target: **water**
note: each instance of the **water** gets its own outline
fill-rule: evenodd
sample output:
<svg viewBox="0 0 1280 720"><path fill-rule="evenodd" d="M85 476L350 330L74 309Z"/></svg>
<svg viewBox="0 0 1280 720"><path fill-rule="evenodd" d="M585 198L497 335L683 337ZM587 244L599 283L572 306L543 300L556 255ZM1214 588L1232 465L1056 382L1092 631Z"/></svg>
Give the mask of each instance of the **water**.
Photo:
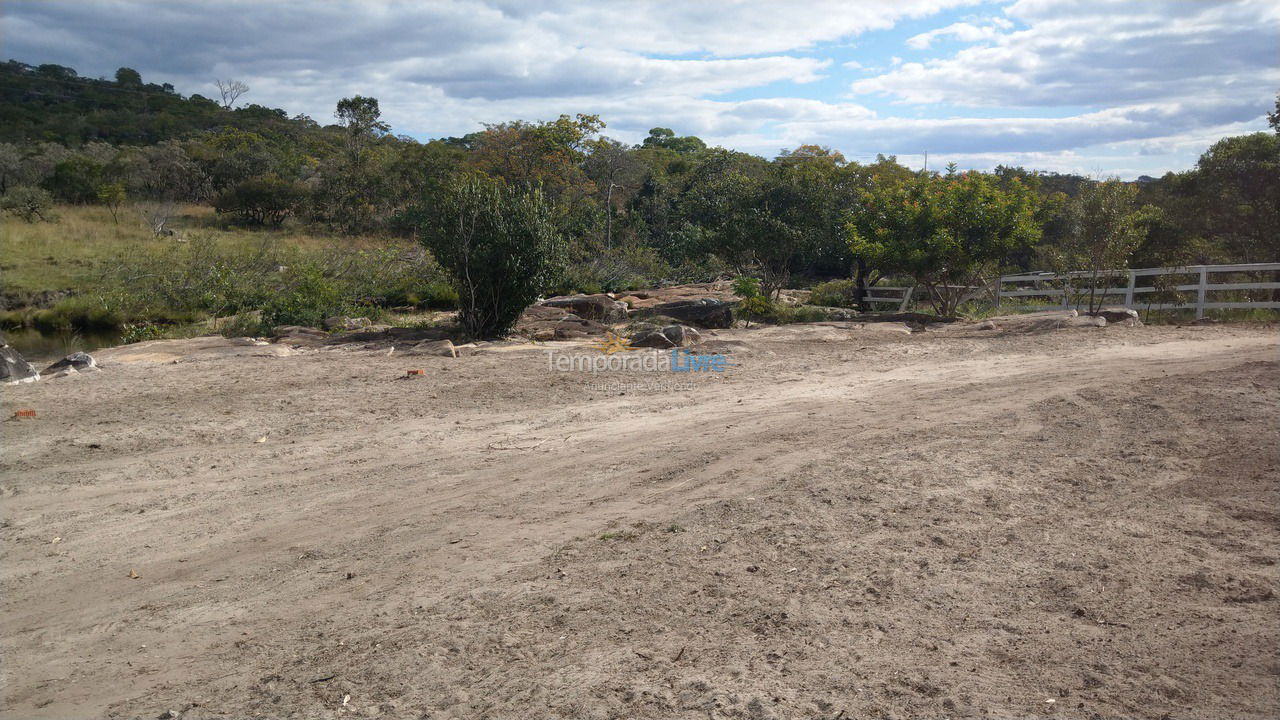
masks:
<svg viewBox="0 0 1280 720"><path fill-rule="evenodd" d="M76 351L91 352L99 348L116 346L122 343L121 333L114 331L85 333L73 331L46 333L35 329L25 328L14 330L4 330L3 334L8 344L12 346L27 360L39 369L42 363L52 362Z"/></svg>

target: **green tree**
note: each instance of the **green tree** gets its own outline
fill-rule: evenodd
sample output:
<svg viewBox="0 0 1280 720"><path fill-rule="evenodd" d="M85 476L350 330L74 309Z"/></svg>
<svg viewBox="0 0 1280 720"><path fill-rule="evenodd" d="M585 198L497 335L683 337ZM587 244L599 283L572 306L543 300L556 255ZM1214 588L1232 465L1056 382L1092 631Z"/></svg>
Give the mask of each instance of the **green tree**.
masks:
<svg viewBox="0 0 1280 720"><path fill-rule="evenodd" d="M1096 312L1104 302L1105 296L1098 294L1099 283L1106 288L1115 280L1118 272L1126 269L1130 257L1141 244L1147 233L1147 224L1155 209L1149 206L1141 207L1137 205L1138 188L1114 178L1103 182L1086 185L1068 204L1065 212L1067 219L1067 233L1062 243L1052 250L1049 256L1055 268L1062 271L1088 270L1089 312Z"/></svg>
<svg viewBox="0 0 1280 720"><path fill-rule="evenodd" d="M28 223L39 221L50 222L56 219L52 212L53 200L48 192L40 188L22 186L12 188L4 196L0 197L0 209L21 218Z"/></svg>
<svg viewBox="0 0 1280 720"><path fill-rule="evenodd" d="M379 103L376 98L357 95L349 98L344 98L337 103L335 116L344 129L347 153L352 164L358 166L361 162L367 148L380 137L388 132L390 127L386 122L382 121Z"/></svg>
<svg viewBox="0 0 1280 720"><path fill-rule="evenodd" d="M142 86L142 78L139 72L133 69L125 67L121 67L116 71L115 76L116 83L123 87L137 88Z"/></svg>
<svg viewBox="0 0 1280 720"><path fill-rule="evenodd" d="M286 180L272 175L242 181L213 197L212 205L218 214L231 213L252 224L279 226L284 220L297 211L306 198L306 187L300 183Z"/></svg>
<svg viewBox="0 0 1280 720"><path fill-rule="evenodd" d="M1041 233L1035 219L1038 196L1022 182L1010 182L1004 189L991 177L973 172L940 177L920 174L905 182L894 184L877 183L862 194L861 204L851 213L847 227L851 251L883 270L909 273L926 291L929 300L939 315L952 316L974 287L984 285L1013 251L1031 245Z"/></svg>
<svg viewBox="0 0 1280 720"><path fill-rule="evenodd" d="M496 337L508 332L525 309L553 284L563 251L563 242L553 223L551 209L538 191L514 190L502 182L472 174L455 182L434 205L424 210L420 228L422 241L451 276L459 297L460 319L467 332L476 337Z"/></svg>
<svg viewBox="0 0 1280 720"><path fill-rule="evenodd" d="M119 210L126 200L127 196L124 182L119 181L99 184L96 189L96 195L98 202L107 207L113 217L113 223L118 224L118 214Z"/></svg>

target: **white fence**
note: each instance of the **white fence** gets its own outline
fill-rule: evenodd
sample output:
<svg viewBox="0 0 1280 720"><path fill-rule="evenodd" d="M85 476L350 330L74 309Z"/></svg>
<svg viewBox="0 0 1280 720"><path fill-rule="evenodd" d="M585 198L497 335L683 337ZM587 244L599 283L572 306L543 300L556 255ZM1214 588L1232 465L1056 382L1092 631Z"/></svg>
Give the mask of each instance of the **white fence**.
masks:
<svg viewBox="0 0 1280 720"><path fill-rule="evenodd" d="M864 299L868 303L877 303L899 305L899 312L905 312L910 305L915 290L914 286L910 287L869 286L866 291L868 296ZM891 293L899 293L896 297Z"/></svg>
<svg viewBox="0 0 1280 720"><path fill-rule="evenodd" d="M1210 283L1210 276L1217 274L1264 273L1280 273L1280 263L1245 264L1150 268L1108 272L1099 276L1099 283L1110 286L1113 280L1125 279L1124 287L1100 287L1093 292L1104 301L1109 297L1121 297L1126 307L1154 310L1195 309L1197 318L1203 317L1206 310L1215 309L1280 308L1276 293L1268 293L1267 300L1227 301L1212 301L1209 294L1225 291L1260 290L1280 290L1280 282L1271 281ZM1060 298L1060 306L1065 308L1088 301L1090 291L1088 287L1079 288L1076 283L1092 278L1092 273L1086 271L1058 274L1045 272L1002 275L996 286L996 306L1008 299L1037 297ZM1139 284L1139 277L1182 275L1195 277L1197 282L1159 287ZM1196 302L1143 302L1143 296L1152 293L1180 294L1186 292L1196 292ZM1018 286L1011 290L1005 290L1006 283ZM1048 283L1057 283L1060 287L1044 287Z"/></svg>

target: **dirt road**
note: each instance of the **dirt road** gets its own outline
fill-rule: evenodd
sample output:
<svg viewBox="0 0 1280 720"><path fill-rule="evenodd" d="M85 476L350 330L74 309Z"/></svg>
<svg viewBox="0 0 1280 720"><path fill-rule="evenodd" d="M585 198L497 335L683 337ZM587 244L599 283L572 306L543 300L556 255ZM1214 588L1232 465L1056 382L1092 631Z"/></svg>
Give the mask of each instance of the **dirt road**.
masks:
<svg viewBox="0 0 1280 720"><path fill-rule="evenodd" d="M904 335L881 329L796 326L720 332L737 364L724 374L555 373L538 346L452 359L354 351L191 359L173 364L106 362L100 373L2 389L4 412L33 407L38 418L2 423L3 717L153 717L172 709L183 717L432 718L1273 717L1280 706L1280 358L1276 330L1215 327L1081 329L995 336L962 329Z"/></svg>

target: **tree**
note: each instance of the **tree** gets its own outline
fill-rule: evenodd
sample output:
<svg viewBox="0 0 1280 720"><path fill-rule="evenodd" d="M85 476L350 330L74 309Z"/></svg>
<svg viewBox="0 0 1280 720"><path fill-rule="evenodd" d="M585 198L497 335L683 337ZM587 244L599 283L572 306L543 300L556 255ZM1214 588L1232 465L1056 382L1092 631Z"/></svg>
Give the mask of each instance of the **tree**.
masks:
<svg viewBox="0 0 1280 720"><path fill-rule="evenodd" d="M971 172L937 177L921 173L900 184L877 183L862 193L861 203L850 215L847 227L851 251L884 270L909 273L924 290L938 315L953 316L961 302L970 296L972 287L985 285L1012 251L1031 245L1041 232L1034 218L1038 201L1035 192L1019 181L1011 181L1005 189L988 176Z"/></svg>
<svg viewBox="0 0 1280 720"><path fill-rule="evenodd" d="M346 139L348 155L353 165L358 165L363 158L364 151L375 140L388 132L391 126L382 121L379 103L376 98L357 95L349 98L344 98L337 103L335 116L346 131Z"/></svg>
<svg viewBox="0 0 1280 720"><path fill-rule="evenodd" d="M662 148L683 154L699 152L706 149L706 143L699 138L694 136L677 137L672 129L657 127L650 129L648 137L644 139L642 146L647 148L651 147Z"/></svg>
<svg viewBox="0 0 1280 720"><path fill-rule="evenodd" d="M1088 309L1090 313L1097 312L1106 297L1097 293L1100 281L1107 288L1118 272L1126 269L1131 255L1141 244L1147 233L1147 222L1155 210L1149 206L1140 208L1137 203L1138 188L1114 178L1084 186L1078 195L1070 200L1066 208L1067 232L1063 242L1051 251L1052 264L1062 271L1079 270L1088 271L1089 300Z"/></svg>
<svg viewBox="0 0 1280 720"><path fill-rule="evenodd" d="M459 297L460 319L466 331L476 337L496 337L509 331L527 306L552 285L563 251L563 243L553 224L550 208L539 192L512 189L502 182L471 174L455 182L435 204L422 212L420 229L422 241L451 276Z"/></svg>
<svg viewBox="0 0 1280 720"><path fill-rule="evenodd" d="M248 92L250 88L247 84L241 81L229 79L225 81L220 79L216 79L215 84L219 91L223 108L228 110L232 109L237 99Z"/></svg>
<svg viewBox="0 0 1280 720"><path fill-rule="evenodd" d="M138 88L142 86L142 78L139 72L133 69L125 67L121 67L116 71L115 76L116 83L123 87Z"/></svg>
<svg viewBox="0 0 1280 720"><path fill-rule="evenodd" d="M119 181L99 184L96 189L97 201L107 207L113 217L113 223L118 224L118 213L120 208L125 202L127 195L124 182Z"/></svg>
<svg viewBox="0 0 1280 720"><path fill-rule="evenodd" d="M33 223L37 220L49 222L57 218L51 212L53 200L49 193L41 188L29 187L14 187L0 199L0 209L21 218L28 223Z"/></svg>
<svg viewBox="0 0 1280 720"><path fill-rule="evenodd" d="M1197 213L1204 224L1204 233L1223 245L1227 256L1238 262L1266 262L1276 260L1276 243L1280 233L1280 134L1260 132L1222 139L1209 148L1198 161L1195 173L1194 190L1198 197Z"/></svg>
<svg viewBox="0 0 1280 720"><path fill-rule="evenodd" d="M300 183L285 180L273 175L243 180L218 194L211 203L217 213L233 213L251 224L278 226L301 206L306 197L306 188Z"/></svg>

